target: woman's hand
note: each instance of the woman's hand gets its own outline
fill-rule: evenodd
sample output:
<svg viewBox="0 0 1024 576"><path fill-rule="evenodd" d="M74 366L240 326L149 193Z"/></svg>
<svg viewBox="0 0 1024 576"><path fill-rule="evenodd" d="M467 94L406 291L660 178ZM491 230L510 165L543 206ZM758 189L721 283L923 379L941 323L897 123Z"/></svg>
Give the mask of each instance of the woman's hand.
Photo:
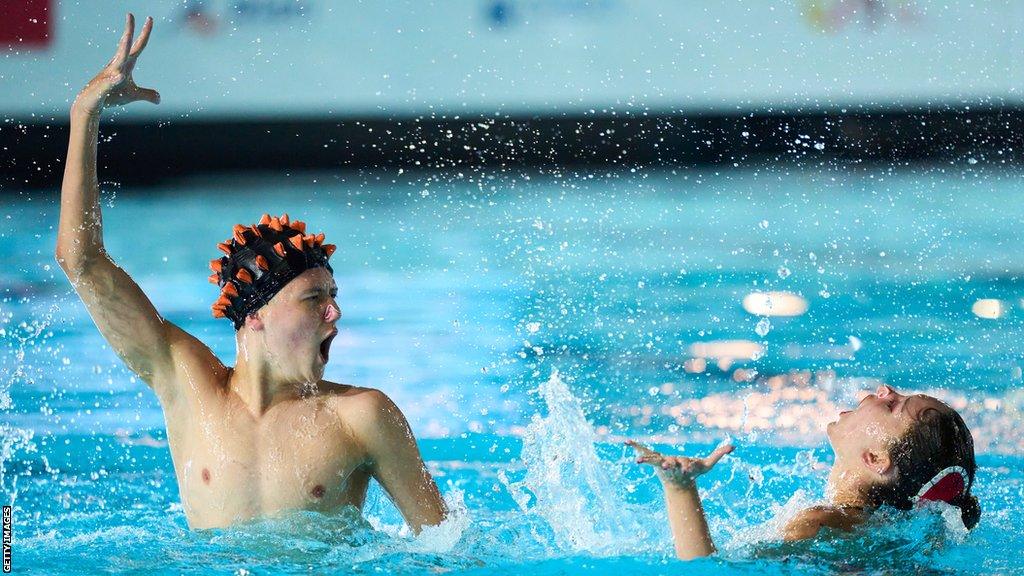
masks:
<svg viewBox="0 0 1024 576"><path fill-rule="evenodd" d="M116 52L112 59L82 90L78 95L71 111L94 116L98 116L104 107L123 105L135 101L144 100L157 104L161 101L159 93L152 89L139 87L135 84L132 74L136 61L148 42L153 23L152 18L147 18L139 36L133 43L134 25L134 16L129 13L126 18L125 30L122 36Z"/></svg>
<svg viewBox="0 0 1024 576"><path fill-rule="evenodd" d="M677 556L682 559L691 559L710 555L716 551L709 531L705 514L695 482L695 478L709 471L727 454L733 451L734 447L728 444L721 445L705 458L690 458L683 456L665 456L634 441L626 441L627 445L635 449L637 453L637 463L649 464L655 467L663 485L667 513L673 537L673 544Z"/></svg>
<svg viewBox="0 0 1024 576"><path fill-rule="evenodd" d="M657 469L659 477L666 486L674 486L682 488L690 488L694 486L697 477L711 470L725 455L730 453L734 450L734 446L726 444L721 445L705 458L691 458L683 456L665 456L637 442L630 440L625 443L636 450L637 454L636 462L651 465Z"/></svg>

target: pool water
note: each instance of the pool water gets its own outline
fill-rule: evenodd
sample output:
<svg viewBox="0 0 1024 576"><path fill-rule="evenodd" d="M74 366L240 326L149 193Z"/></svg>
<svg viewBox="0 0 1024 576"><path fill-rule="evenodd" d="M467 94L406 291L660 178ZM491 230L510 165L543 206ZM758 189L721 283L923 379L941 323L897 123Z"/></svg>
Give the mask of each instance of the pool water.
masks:
<svg viewBox="0 0 1024 576"><path fill-rule="evenodd" d="M1024 511L1022 351L1024 308L1018 226L1024 218L1018 171L949 167L888 169L553 172L386 172L236 176L130 191L108 183L103 196L107 248L169 319L198 336L227 362L235 356L231 327L208 316L216 290L206 282L206 265L234 223L252 223L265 211L303 219L339 246L333 261L343 314L326 378L381 388L404 410L453 513L450 521L413 538L379 488L373 486L364 515L295 513L221 530L187 531L156 397L107 348L52 257L58 212L56 194L12 190L0 199L7 222L0 232L0 367L0 500L14 506L15 573L333 573L453 571L476 573L732 573L847 572L1024 573L1019 519ZM975 490L984 510L980 525L968 534L950 510L882 514L870 539L861 532L788 547L778 542L778 526L800 508L821 499L830 455L823 426L878 382L935 395L959 409L975 435L979 467ZM625 438L642 438L664 449L700 455L728 437L738 449L701 482L719 555L683 567L674 559L658 483L620 443ZM807 311L787 318L744 310L747 295L779 291L797 295Z"/></svg>

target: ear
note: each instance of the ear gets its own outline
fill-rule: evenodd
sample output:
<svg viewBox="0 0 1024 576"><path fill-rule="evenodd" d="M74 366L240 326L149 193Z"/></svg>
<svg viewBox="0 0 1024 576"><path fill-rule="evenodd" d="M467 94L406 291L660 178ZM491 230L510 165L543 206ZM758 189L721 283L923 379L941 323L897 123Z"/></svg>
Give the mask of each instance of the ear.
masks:
<svg viewBox="0 0 1024 576"><path fill-rule="evenodd" d="M262 319L259 314L259 311L250 313L245 320L244 329L255 331L262 331L264 328L264 324Z"/></svg>
<svg viewBox="0 0 1024 576"><path fill-rule="evenodd" d="M889 477L893 475L895 471L892 461L886 451L867 449L863 451L861 456L862 464L872 473L882 477Z"/></svg>

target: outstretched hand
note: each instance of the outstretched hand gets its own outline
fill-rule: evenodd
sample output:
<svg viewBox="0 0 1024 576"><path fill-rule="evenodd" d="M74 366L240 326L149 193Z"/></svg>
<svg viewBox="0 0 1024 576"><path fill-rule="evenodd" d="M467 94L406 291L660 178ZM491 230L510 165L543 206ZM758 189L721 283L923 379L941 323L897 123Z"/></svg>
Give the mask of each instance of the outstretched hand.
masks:
<svg viewBox="0 0 1024 576"><path fill-rule="evenodd" d="M153 24L152 18L147 18L137 39L133 41L135 20L130 12L126 18L125 29L115 54L111 60L86 86L79 94L74 105L75 109L88 114L97 115L106 107L122 105L135 101L144 100L157 104L161 101L159 93L152 89L139 87L135 84L132 74L137 59L147 45Z"/></svg>
<svg viewBox="0 0 1024 576"><path fill-rule="evenodd" d="M631 440L624 443L633 448L637 454L636 462L654 466L663 482L681 487L693 487L695 478L709 471L727 454L731 453L735 448L730 444L724 444L716 448L711 454L704 458L691 458L684 456L665 456L637 442Z"/></svg>

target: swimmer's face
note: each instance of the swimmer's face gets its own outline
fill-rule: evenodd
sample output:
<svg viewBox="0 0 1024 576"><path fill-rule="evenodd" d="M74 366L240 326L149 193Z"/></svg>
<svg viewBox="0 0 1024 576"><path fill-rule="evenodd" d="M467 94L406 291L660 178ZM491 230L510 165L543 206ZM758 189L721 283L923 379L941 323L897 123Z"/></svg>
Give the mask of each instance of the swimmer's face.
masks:
<svg viewBox="0 0 1024 576"><path fill-rule="evenodd" d="M918 419L920 413L929 408L949 410L947 406L936 399L925 395L902 395L886 384L878 387L875 393L866 395L855 409L841 412L838 420L828 425L827 432L831 444L838 457L859 457L864 450L884 451L894 442L908 432L910 428Z"/></svg>
<svg viewBox="0 0 1024 576"><path fill-rule="evenodd" d="M323 268L313 268L304 272L286 285L258 312L262 325L263 340L275 376L284 380L315 384L322 378L332 342L337 333L336 324L341 315L336 301L337 287L330 272Z"/></svg>

